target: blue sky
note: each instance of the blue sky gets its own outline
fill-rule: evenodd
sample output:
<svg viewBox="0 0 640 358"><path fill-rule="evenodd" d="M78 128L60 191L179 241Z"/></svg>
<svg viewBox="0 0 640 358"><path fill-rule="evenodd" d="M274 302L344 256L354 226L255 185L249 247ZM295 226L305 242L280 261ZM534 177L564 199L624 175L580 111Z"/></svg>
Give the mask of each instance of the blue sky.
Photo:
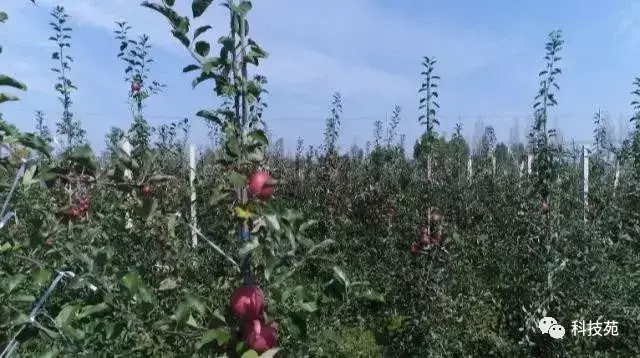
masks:
<svg viewBox="0 0 640 358"><path fill-rule="evenodd" d="M271 54L259 70L269 79L266 119L275 136L284 138L287 150L294 150L297 136L304 138L306 144L320 144L332 92L340 91L343 96L344 111L340 144L345 149L355 142L361 145L372 138L373 122L390 114L396 104L403 108L400 130L411 144L422 130L417 123L421 56L433 56L439 61L437 71L440 76L441 131L450 133L457 121L462 120L466 135L472 140L477 135L479 124L493 125L501 139L509 140L511 129L518 126L521 137L525 134L538 84L537 74L543 67L544 45L548 32L562 28L565 37L558 107L551 124L558 127L565 137L582 141L591 139L593 114L600 108L610 113L612 129L619 135L628 125L631 82L640 72L636 59L640 51L640 4L632 1L496 1L325 0L321 1L256 0L250 17L252 36ZM79 89L74 95L74 110L88 132L90 141L98 148L104 148L104 136L111 126L127 127L132 119L126 102L128 85L124 82L123 65L116 57L118 43L114 38L115 21L126 20L133 26L132 34L148 33L154 45L152 77L168 86L164 92L150 100L146 111L152 124L156 125L186 117L193 118L192 141L199 146L207 143L206 126L192 115L199 109L214 107L210 85L193 90L190 84L193 76L182 74L181 69L191 62L185 52L169 34L169 26L160 15L139 6L136 0L39 0L36 7L26 0L4 1L1 7L11 16L0 32L4 50L0 60L0 72L17 77L29 86L29 91L21 95L21 101L1 106L4 118L26 130L34 129L34 110L44 110L51 128L61 112L53 90L54 73L50 72L52 44L48 42L51 7L59 4L65 6L73 21L72 54L75 59L70 76ZM226 14L218 6L201 20L215 26L208 38L216 39L226 27ZM188 8L190 1L176 0L182 9Z"/></svg>

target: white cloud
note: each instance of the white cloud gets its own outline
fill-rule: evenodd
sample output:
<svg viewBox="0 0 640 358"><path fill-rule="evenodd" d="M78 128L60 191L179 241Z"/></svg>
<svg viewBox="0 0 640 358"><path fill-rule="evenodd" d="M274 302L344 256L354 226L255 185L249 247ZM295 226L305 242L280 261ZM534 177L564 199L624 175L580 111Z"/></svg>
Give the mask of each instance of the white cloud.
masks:
<svg viewBox="0 0 640 358"><path fill-rule="evenodd" d="M394 15L364 0L329 0L321 2L305 2L303 7L299 1L287 0L272 0L267 3L257 2L251 17L253 35L273 56L265 62L264 71L274 85L306 84L307 80L320 78L345 92L369 93L377 81L385 81L390 86L377 88L377 92L397 92L399 86L413 92L417 86L415 79L422 55L433 55L440 60L439 69L443 77L454 77L484 66L519 49L511 39L493 36L485 31L461 28L452 21L430 16L419 22ZM137 0L39 0L40 6L63 5L74 20L83 26L93 26L109 32L114 31L114 22L125 19L139 31L150 33L153 43L172 53L185 55L185 52L169 34L169 26L161 15L137 5ZM220 8L210 12L202 20L214 25L213 40L226 28L226 13ZM382 56L389 60L412 68L376 68L369 63ZM188 12L187 2L177 2L184 6L178 10Z"/></svg>
<svg viewBox="0 0 640 358"><path fill-rule="evenodd" d="M619 37L626 39L631 45L635 47L640 44L640 1L632 0L627 3L619 13L619 22L616 34Z"/></svg>
<svg viewBox="0 0 640 358"><path fill-rule="evenodd" d="M420 64L424 55L435 56L438 61L438 73L455 93L456 80L486 66L509 61L522 52L521 41L482 29L472 29L454 19L444 18L436 13L427 13L421 18L412 18L378 7L374 2L362 0L327 0L320 2L285 0L254 1L254 9L250 16L252 36L271 54L259 70L269 78L269 90L273 95L286 103L274 104L271 108L290 110L303 117L324 117L327 113L300 113L314 109L326 108L332 92L338 90L354 103L359 103L366 113L349 112L355 116L369 115L381 108L391 109L394 104L417 106ZM133 31L148 33L154 45L162 49L185 65L189 63L186 52L170 34L168 23L161 15L138 5L140 1L128 0L37 0L41 9L36 10L26 1L11 1L11 5L2 5L12 17L11 27L2 29L20 37L8 39L13 46L36 47L51 46L44 41L49 35L48 20L34 21L30 14L38 10L43 19L53 5L63 5L81 32L84 26L96 29L112 36L116 21L127 20L133 27ZM8 65L24 79L37 88L50 88L51 84L42 79L41 70L49 68L49 57L43 56L40 66L36 56L16 67L16 62ZM227 27L227 16L221 7L205 15L198 23L210 23L215 29L206 36L213 44ZM88 63L83 70L77 63L73 69L76 76L97 75L104 89L113 88L122 83L121 77L115 74L92 73ZM74 52L82 52L84 47L114 47L113 43L97 43L85 44L74 41ZM179 10L184 13L188 12L191 1L182 0ZM188 114L177 104L170 114ZM171 69L166 76L179 76L177 69ZM409 111L405 115L413 118L413 113ZM1 61L4 70L7 64Z"/></svg>

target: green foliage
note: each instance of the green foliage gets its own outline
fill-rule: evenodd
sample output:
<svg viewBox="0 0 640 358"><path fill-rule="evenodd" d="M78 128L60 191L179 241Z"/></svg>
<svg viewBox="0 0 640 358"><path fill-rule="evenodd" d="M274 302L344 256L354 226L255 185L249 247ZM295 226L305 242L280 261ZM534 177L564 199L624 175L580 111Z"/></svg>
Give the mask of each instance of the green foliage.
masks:
<svg viewBox="0 0 640 358"><path fill-rule="evenodd" d="M437 62L434 58L425 57L422 64L423 68L421 72L423 79L419 92L421 95L419 107L420 115L418 119L419 123L425 126L425 131L416 143L414 147L414 158L418 159L426 163L428 168L431 165L430 156L433 150L434 141L436 141L438 136L436 130L439 123L437 116L437 111L439 108L438 97L438 84L440 77L435 74L435 66Z"/></svg>
<svg viewBox="0 0 640 358"><path fill-rule="evenodd" d="M229 16L229 32L216 45L206 40L210 24L191 29L190 24L212 9L213 1L194 0L187 16L179 14L170 0L142 4L164 16L195 62L184 70L197 73L194 84L212 84L212 105L196 113L222 137L199 158L196 175L197 221L190 218L191 190L184 158L189 121L165 124L156 129L156 142L145 140L145 149L131 156L116 146L127 133L115 127L109 135L110 155L100 161L90 146L77 144L51 157L42 113L37 115L39 135L19 132L14 126L0 120L0 143L13 151L2 159L1 182L10 184L24 156L33 158L19 174L9 207L19 220L7 221L0 228L0 350L15 337L20 356L131 357L425 357L639 356L638 282L640 257L638 208L640 115L632 117L637 127L621 149L607 140L605 115L597 114L586 222L576 151L551 142L554 132L547 128L548 111L556 104L560 33L553 32L546 47L546 69L542 72L529 148L535 156L533 175L519 172L526 147L518 142L507 148L488 125L473 152L463 136L460 122L450 138L437 134L437 80L433 59L424 58L420 109L426 133L415 145L415 160L406 159L402 133L397 141L401 110L395 107L389 123L376 122L373 150L352 147L351 155L341 155L337 148L342 110L342 97L334 95L322 150L298 140L295 159L282 156L281 142L268 151L270 140L263 118L266 77L247 74L267 54L249 37L247 15L253 6L247 1L224 3ZM230 294L242 281L260 284L268 301L264 321L278 324L278 347L261 355L247 347L240 334L243 326L228 310ZM620 336L567 337L561 343L539 333L536 321L549 314L570 330L572 320L617 320ZM131 41L126 23L120 23L117 34L127 82L148 82L149 47L145 36ZM276 200L264 201L248 197L244 189L248 174L268 163L269 171L282 182L276 187ZM68 15L56 7L54 28L61 73L68 71ZM61 280L32 321L29 311L63 269L76 273ZM443 240L412 253L410 247L424 229ZM62 73L57 87L68 111L72 86ZM624 169L617 187L613 188L617 158ZM198 223L199 246L190 245L194 221ZM81 215L70 215L84 199L91 203ZM247 240L237 240L238 227L252 230ZM640 89L635 88L632 105L638 113ZM17 81L1 77L11 88L24 89ZM141 97L133 100L134 112L141 115ZM548 211L541 206L541 198L551 204ZM471 158L473 175L466 171Z"/></svg>
<svg viewBox="0 0 640 358"><path fill-rule="evenodd" d="M71 150L74 146L84 143L86 132L82 127L80 121L75 120L71 108L72 104L71 95L72 91L77 89L69 78L70 66L73 60L69 53L71 46L70 42L72 29L69 23L69 16L63 6L56 6L51 13L53 20L50 24L54 34L48 39L56 44L57 49L51 54L51 58L57 65L50 70L56 74L56 83L54 87L59 96L58 98L63 108L62 117L57 124L57 133L66 137L66 150Z"/></svg>
<svg viewBox="0 0 640 358"><path fill-rule="evenodd" d="M23 90L23 91L27 89L26 85L20 82L13 78L3 74L0 74L0 88L4 87L15 88L13 89ZM0 104L9 101L14 101L18 100L18 97L0 91ZM8 16L7 13L0 11L0 25L8 20ZM2 52L2 46L0 46L0 55ZM1 113L0 115L0 121L1 119Z"/></svg>
<svg viewBox="0 0 640 358"><path fill-rule="evenodd" d="M150 53L152 47L149 42L150 38L145 34L139 36L138 40L134 40L129 37L129 30L132 28L125 22L115 22L118 27L115 31L116 39L120 41L119 50L117 57L125 63L125 81L131 85L129 93L130 103L133 116L133 121L127 134L127 139L133 148L132 153L133 157L139 159L150 149L150 141L153 134L153 128L148 123L143 114L144 102L151 96L159 93L166 86L154 80L149 80L149 74L150 66L153 62Z"/></svg>
<svg viewBox="0 0 640 358"><path fill-rule="evenodd" d="M536 180L534 184L534 192L544 200L548 200L548 196L550 191L550 182L557 177L557 164L554 159L559 156L553 154L559 150L549 143L551 138L555 137L556 133L555 129L548 129L549 110L557 105L556 93L554 91L559 90L559 86L557 82L557 78L562 72L558 65L561 60L559 53L562 49L563 43L562 34L560 30L552 32L548 35L549 39L545 46L545 57L546 65L544 70L539 73L540 83L540 87L538 93L535 98L534 108L534 122L529 137L532 154L534 155L534 164L533 170L536 175Z"/></svg>

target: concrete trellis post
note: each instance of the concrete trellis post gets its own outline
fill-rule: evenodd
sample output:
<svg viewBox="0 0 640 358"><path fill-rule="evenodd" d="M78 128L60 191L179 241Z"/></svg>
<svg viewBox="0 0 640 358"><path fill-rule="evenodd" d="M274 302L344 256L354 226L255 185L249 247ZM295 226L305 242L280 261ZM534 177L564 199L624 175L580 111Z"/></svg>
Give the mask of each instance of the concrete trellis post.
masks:
<svg viewBox="0 0 640 358"><path fill-rule="evenodd" d="M129 156L131 156L132 148L130 143L128 139L126 137L121 140L120 146L123 151ZM133 228L133 223L129 212L125 213L126 224L126 228L129 229ZM132 173L130 170L126 169L124 173L125 178L129 180L133 179L132 178Z"/></svg>
<svg viewBox="0 0 640 358"><path fill-rule="evenodd" d="M528 154L527 159L527 172L530 176L532 173L532 167L533 161L534 159L533 154Z"/></svg>
<svg viewBox="0 0 640 358"><path fill-rule="evenodd" d="M614 181L613 185L614 195L615 197L615 192L619 184L620 174L620 165L619 161L616 161L615 168Z"/></svg>
<svg viewBox="0 0 640 358"><path fill-rule="evenodd" d="M492 167L492 173L495 177L496 171L496 159L495 154L493 154L491 155Z"/></svg>
<svg viewBox="0 0 640 358"><path fill-rule="evenodd" d="M196 247L198 243L197 230L197 224L196 195L195 181L196 173L196 163L195 146L191 145L189 149L189 180L191 193L190 202L190 214L192 225L191 231L192 237L192 247Z"/></svg>
<svg viewBox="0 0 640 358"><path fill-rule="evenodd" d="M588 201L588 191L589 187L588 183L589 173L589 160L588 149L583 145L582 155L583 175L582 174L583 184L583 194L584 214L583 218L585 222L587 221Z"/></svg>
<svg viewBox="0 0 640 358"><path fill-rule="evenodd" d="M467 167L468 179L471 180L473 176L473 161L471 157L469 157L467 163Z"/></svg>

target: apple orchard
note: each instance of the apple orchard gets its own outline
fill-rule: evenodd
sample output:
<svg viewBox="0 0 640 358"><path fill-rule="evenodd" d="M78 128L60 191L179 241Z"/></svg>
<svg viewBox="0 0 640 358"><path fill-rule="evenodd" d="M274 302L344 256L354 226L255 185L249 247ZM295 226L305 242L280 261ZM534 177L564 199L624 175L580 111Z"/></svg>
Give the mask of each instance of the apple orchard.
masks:
<svg viewBox="0 0 640 358"><path fill-rule="evenodd" d="M212 128L211 143L193 166L189 162L189 120L152 127L145 118L146 102L165 87L150 75L152 46L148 35L132 36L133 27L125 22L114 23L113 60L122 64L132 116L129 128L114 128L107 134L108 150L98 154L87 143L82 121L75 118L73 100L80 89L74 87L72 67L73 23L63 6L51 7L51 66L50 72L62 111L54 134L45 124L43 112L36 112L34 133L17 130L17 118L0 119L0 139L7 154L1 157L4 205L0 225L0 357L529 357L565 356L640 357L639 318L630 308L639 302L640 241L640 79L630 82L633 130L620 146L607 140L606 118L598 111L594 118L594 141L587 159L577 147L564 144L546 121L559 104L556 97L562 82L562 32L551 32L540 54L547 63L539 75L540 91L526 95L535 98L527 143L501 144L489 125L475 149L464 139L460 123L451 136L442 136L438 114L438 63L431 55L422 58L416 99L423 133L409 154L397 125L405 119L397 106L388 123L375 122L373 143L345 152L338 150L343 99L338 92L332 95L322 146L307 146L300 137L295 156L283 156L282 142L268 133L267 78L257 74L268 53L248 27L253 2L234 0L141 1L142 8L166 20L166 32L193 62L183 64L184 80L211 89L211 101L194 115ZM619 322L619 336L555 340L539 332L537 322L548 315L563 323L602 316ZM28 85L7 74L0 74L0 103L16 101ZM201 24L203 14L218 11L229 17L224 37L211 39L209 30L226 24ZM0 11L1 23L11 21L11 14Z"/></svg>

